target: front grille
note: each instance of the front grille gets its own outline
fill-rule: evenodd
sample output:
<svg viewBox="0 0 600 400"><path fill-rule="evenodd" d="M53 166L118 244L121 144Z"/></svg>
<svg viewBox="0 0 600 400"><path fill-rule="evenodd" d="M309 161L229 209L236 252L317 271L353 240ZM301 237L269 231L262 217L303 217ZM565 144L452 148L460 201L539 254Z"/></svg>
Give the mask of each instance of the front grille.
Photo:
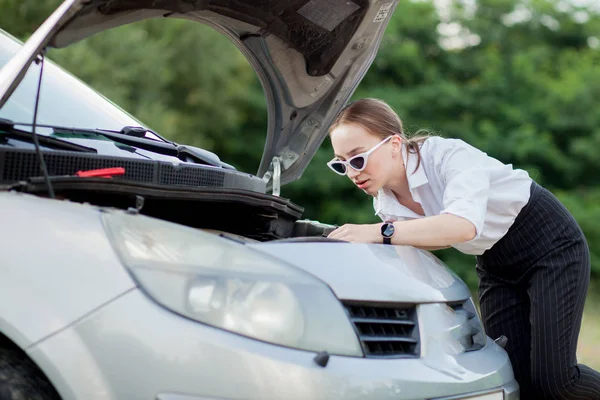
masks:
<svg viewBox="0 0 600 400"><path fill-rule="evenodd" d="M373 358L411 358L418 357L420 352L418 324L415 306L381 305L354 303L344 303L346 311L360 340L366 357Z"/></svg>

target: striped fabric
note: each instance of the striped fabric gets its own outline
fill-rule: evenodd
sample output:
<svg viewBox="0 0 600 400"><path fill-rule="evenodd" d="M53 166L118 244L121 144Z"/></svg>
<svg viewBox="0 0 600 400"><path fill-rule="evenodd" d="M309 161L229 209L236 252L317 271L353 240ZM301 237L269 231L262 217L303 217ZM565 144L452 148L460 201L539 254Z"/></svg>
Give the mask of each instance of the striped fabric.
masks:
<svg viewBox="0 0 600 400"><path fill-rule="evenodd" d="M551 193L534 182L531 188L531 199L523 209L506 235L490 249L477 259L477 270L480 282L479 296L483 321L487 334L494 339L504 334L508 339L507 349L517 380L521 387L521 399L527 400L550 399L600 399L600 373L576 362L577 343L590 274L590 254L584 235L577 223L564 206Z"/></svg>

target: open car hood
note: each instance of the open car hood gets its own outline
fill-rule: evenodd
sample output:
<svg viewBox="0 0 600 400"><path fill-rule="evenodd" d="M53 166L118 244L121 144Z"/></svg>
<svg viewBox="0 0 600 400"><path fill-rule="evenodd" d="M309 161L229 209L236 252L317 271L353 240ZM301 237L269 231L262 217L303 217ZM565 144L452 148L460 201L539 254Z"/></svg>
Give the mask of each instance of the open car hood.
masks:
<svg viewBox="0 0 600 400"><path fill-rule="evenodd" d="M299 178L327 134L327 129L339 111L347 102L374 59L386 26L399 0L288 0L284 1L264 0L67 0L47 19L25 44L22 49L0 72L0 108L4 105L25 74L31 62L47 47L63 47L99 32L118 26L149 18L184 18L209 25L226 36L241 50L255 70L264 88L268 110L268 131L262 160L257 174L271 180L273 188Z"/></svg>

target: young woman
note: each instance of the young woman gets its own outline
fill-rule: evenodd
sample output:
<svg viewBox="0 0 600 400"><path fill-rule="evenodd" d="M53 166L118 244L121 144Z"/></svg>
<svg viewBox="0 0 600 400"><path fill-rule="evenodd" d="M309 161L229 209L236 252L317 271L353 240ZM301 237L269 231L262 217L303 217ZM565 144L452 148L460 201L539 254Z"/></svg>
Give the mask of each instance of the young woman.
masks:
<svg viewBox="0 0 600 400"><path fill-rule="evenodd" d="M487 335L493 338L508 336L507 350L517 379L521 387L521 398L526 400L551 399L600 399L600 373L576 362L576 347L590 275L590 255L583 232L565 207L548 191L533 181L526 172L504 164L460 140L426 136L409 138L405 137L401 120L387 104L377 99L363 99L347 105L332 125L329 132L335 155L328 165L336 173L348 176L359 188L374 198L374 209L384 224L344 225L332 232L329 237L354 242L390 243L397 245L409 245L429 250L451 247L476 256L481 311Z"/></svg>

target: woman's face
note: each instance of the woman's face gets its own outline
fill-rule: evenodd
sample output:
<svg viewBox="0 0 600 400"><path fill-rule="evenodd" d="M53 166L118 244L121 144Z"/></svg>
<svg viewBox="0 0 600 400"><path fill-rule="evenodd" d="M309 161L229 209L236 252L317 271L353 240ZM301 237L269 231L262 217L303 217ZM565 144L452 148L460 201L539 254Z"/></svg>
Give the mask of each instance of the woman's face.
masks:
<svg viewBox="0 0 600 400"><path fill-rule="evenodd" d="M401 140L400 136L394 136L369 154L365 168L361 171L357 171L351 167L346 167L347 175L358 188L370 195L374 195L383 187L387 186L390 180L402 173L401 149ZM340 160L346 161L356 155L367 152L382 141L380 137L373 135L359 124L340 124L333 129L330 135L335 157Z"/></svg>

